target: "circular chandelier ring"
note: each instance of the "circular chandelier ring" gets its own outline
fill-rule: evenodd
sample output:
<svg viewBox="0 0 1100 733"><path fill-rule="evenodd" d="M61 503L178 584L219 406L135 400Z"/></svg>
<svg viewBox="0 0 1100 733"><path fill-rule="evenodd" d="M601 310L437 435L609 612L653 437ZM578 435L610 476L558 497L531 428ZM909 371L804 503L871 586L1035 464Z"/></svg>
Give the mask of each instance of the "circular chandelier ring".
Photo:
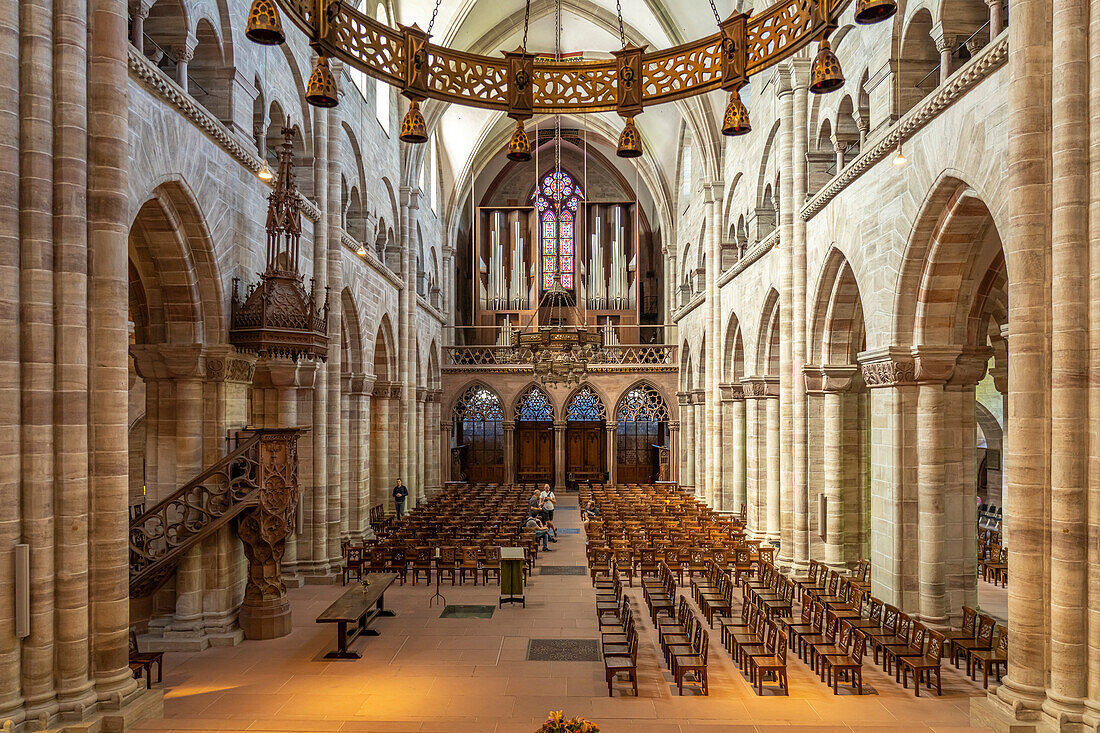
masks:
<svg viewBox="0 0 1100 733"><path fill-rule="evenodd" d="M460 51L430 43L430 35L414 25L393 28L338 0L253 0L269 6L274 1L310 39L310 44L320 56L335 58L368 75L395 86L410 100L435 99L453 104L498 110L520 120L538 113L588 113L614 111L624 117L632 117L647 107L722 89L732 91L745 84L751 76L782 61L812 43L826 37L836 27L829 0L781 0L755 16L736 12L721 22L719 32L675 47L651 51L630 44L612 54L612 60L541 61L521 49L495 57ZM875 6L894 5L893 0L878 0ZM880 11L881 21L890 16Z"/></svg>

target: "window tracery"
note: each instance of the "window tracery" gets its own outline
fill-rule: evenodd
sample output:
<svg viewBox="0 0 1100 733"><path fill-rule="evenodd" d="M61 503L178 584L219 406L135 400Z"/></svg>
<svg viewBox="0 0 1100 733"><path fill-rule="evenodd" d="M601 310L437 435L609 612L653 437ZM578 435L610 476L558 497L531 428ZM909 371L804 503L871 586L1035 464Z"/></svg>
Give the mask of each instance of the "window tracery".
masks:
<svg viewBox="0 0 1100 733"><path fill-rule="evenodd" d="M547 394L541 389L533 385L520 399L516 406L515 417L516 421L554 421L553 407Z"/></svg>
<svg viewBox="0 0 1100 733"><path fill-rule="evenodd" d="M567 421L600 421L606 419L606 412L602 402L599 397L589 386L585 385L580 388L573 396L567 408Z"/></svg>
<svg viewBox="0 0 1100 733"><path fill-rule="evenodd" d="M545 174L533 198L539 221L539 232L543 290L549 289L554 283L555 275L560 273L562 286L567 290L574 290L575 236L575 226L583 192L569 173L559 170Z"/></svg>

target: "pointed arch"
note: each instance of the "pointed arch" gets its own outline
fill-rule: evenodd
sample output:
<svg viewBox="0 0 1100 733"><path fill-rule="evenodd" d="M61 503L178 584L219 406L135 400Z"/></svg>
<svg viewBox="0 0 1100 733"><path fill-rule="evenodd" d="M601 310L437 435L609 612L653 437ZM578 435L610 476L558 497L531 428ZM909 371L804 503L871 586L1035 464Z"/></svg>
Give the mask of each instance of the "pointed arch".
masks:
<svg viewBox="0 0 1100 733"><path fill-rule="evenodd" d="M779 295L776 289L772 288L766 297L757 336L756 359L756 368L759 375L777 377L779 376Z"/></svg>
<svg viewBox="0 0 1100 733"><path fill-rule="evenodd" d="M818 283L811 315L811 331L809 345L809 364L838 366L856 363L856 355L865 348L864 313L857 282L850 264L838 248L833 246L827 255Z"/></svg>
<svg viewBox="0 0 1100 733"><path fill-rule="evenodd" d="M396 351L393 330L388 314L384 314L377 329L373 356L374 374L377 382L389 382L397 376L396 360Z"/></svg>
<svg viewBox="0 0 1100 733"><path fill-rule="evenodd" d="M602 397L590 383L582 383L568 397L565 404L565 415L567 421L603 421L607 419L607 412Z"/></svg>
<svg viewBox="0 0 1100 733"><path fill-rule="evenodd" d="M555 421L555 407L549 394L538 384L530 384L518 394L512 405L511 413L513 421L544 422Z"/></svg>
<svg viewBox="0 0 1100 733"><path fill-rule="evenodd" d="M725 348L723 352L724 365L723 370L723 375L726 381L733 383L739 383L741 378L745 376L744 365L744 346L738 317L735 313L731 313L727 325L725 335Z"/></svg>
<svg viewBox="0 0 1100 733"><path fill-rule="evenodd" d="M641 420L660 421L667 421L669 417L669 411L666 399L659 389L652 383L647 380L639 380L625 390L620 397L615 410L615 417L617 421L637 421Z"/></svg>
<svg viewBox="0 0 1100 733"><path fill-rule="evenodd" d="M341 309L343 353L341 355L341 366L344 372L358 374L362 373L363 359L363 344L361 323L355 302L349 288L345 287L341 292Z"/></svg>

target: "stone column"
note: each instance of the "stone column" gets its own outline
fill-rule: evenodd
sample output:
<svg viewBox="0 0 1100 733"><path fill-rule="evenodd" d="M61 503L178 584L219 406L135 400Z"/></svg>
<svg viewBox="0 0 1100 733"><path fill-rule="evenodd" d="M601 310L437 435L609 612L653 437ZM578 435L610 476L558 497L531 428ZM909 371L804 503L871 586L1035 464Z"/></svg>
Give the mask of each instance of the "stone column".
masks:
<svg viewBox="0 0 1100 733"><path fill-rule="evenodd" d="M187 72L189 62L193 59L195 49L197 45L197 39L189 34L183 43L172 47L172 52L176 60L176 70L175 81L184 91L190 93Z"/></svg>
<svg viewBox="0 0 1100 733"><path fill-rule="evenodd" d="M932 29L932 38L940 55L940 85L944 84L954 71L953 66L953 54L956 46L957 40L955 35L945 33L942 27L942 23Z"/></svg>
<svg viewBox="0 0 1100 733"><path fill-rule="evenodd" d="M706 391L702 389L697 389L692 392L693 414L693 424L695 432L694 444L695 452L695 497L701 501L707 501L707 460L706 443L708 439L706 413Z"/></svg>
<svg viewBox="0 0 1100 733"><path fill-rule="evenodd" d="M606 469L608 476L607 482L611 484L617 483L617 421L613 421L605 423L605 453Z"/></svg>
<svg viewBox="0 0 1100 733"><path fill-rule="evenodd" d="M871 513L872 517L870 547L872 594L902 608L917 609L919 603L917 590L919 529L917 519L916 431L917 397L912 356L908 349L882 348L863 352L859 356L863 380L871 390Z"/></svg>
<svg viewBox="0 0 1100 733"><path fill-rule="evenodd" d="M327 269L326 284L329 300L326 399L327 494L325 519L326 559L331 574L338 575L343 563L341 544L343 522L341 518L342 494L342 413L341 406L342 384L343 273L342 262L342 194L341 141L343 134L340 108L329 110L327 117L327 181L328 193L325 207L321 205L322 216L328 218L327 254L325 262ZM330 60L332 72L338 80L342 76L343 63L335 60Z"/></svg>
<svg viewBox="0 0 1100 733"><path fill-rule="evenodd" d="M793 434L794 369L793 330L797 321L793 316L794 227L798 206L794 194L795 167L805 168L806 161L796 159L794 152L796 130L794 106L796 94L793 86L792 65L779 64L776 74L776 90L779 100L778 164L780 180L778 201L780 274L778 286L780 305L780 364L778 376L779 384L779 403L774 406L764 405L765 423L764 484L766 488L766 539L780 540L780 501L784 504L787 533L793 532L793 503L792 498L794 461ZM793 557L793 534L783 540L776 560L788 567ZM772 455L779 461L778 470L772 473ZM778 442L771 444L773 423L777 432ZM772 488L777 492L773 502Z"/></svg>
<svg viewBox="0 0 1100 733"><path fill-rule="evenodd" d="M791 527L789 521L784 526L782 514L781 473L781 453L780 397L770 393L765 401L765 436L766 536L767 541L780 541L782 549L789 546L792 541L789 536ZM774 392L774 386L769 384L769 392Z"/></svg>
<svg viewBox="0 0 1100 733"><path fill-rule="evenodd" d="M428 396L426 388L421 387L416 390L418 424L417 437L416 470L419 502L425 501L427 497L426 488L427 477L426 466L426 432L427 404Z"/></svg>
<svg viewBox="0 0 1100 733"><path fill-rule="evenodd" d="M391 421L390 416L390 400L391 386L389 382L376 381L373 388L372 400L371 455L372 473L371 506L382 504L389 511L393 510L392 499L390 492L393 483L391 475L390 446Z"/></svg>
<svg viewBox="0 0 1100 733"><path fill-rule="evenodd" d="M566 423L561 421L555 421L553 427L554 468L555 486L558 490L563 490L566 485L565 437Z"/></svg>
<svg viewBox="0 0 1100 733"><path fill-rule="evenodd" d="M960 351L956 348L915 347L913 351L918 392L916 421L918 462L917 479L919 569L919 616L924 623L934 626L944 626L949 618L946 600L946 485L945 434L946 426L944 385L953 373L955 361Z"/></svg>
<svg viewBox="0 0 1100 733"><path fill-rule="evenodd" d="M1049 308L1051 221L1052 206L1049 175L1051 155L1052 44L1053 4L1048 0L1014 0L1009 31L1009 96L1007 178L1009 225L1004 245L1009 281L1009 322L1011 326L1008 428L1005 438L1005 505L1012 509L1005 517L1005 537L1013 576L1008 598L1008 616L1012 649L1004 682L992 693L1013 722L1033 717L1045 700L1047 687L1049 611L1048 528L1050 465L1047 452L1051 433L1049 398L1051 370Z"/></svg>
<svg viewBox="0 0 1100 733"><path fill-rule="evenodd" d="M792 167L791 198L786 206L791 224L791 281L791 308L790 312L792 341L790 354L792 361L786 371L790 380L793 464L791 473L793 500L792 514L793 528L793 548L783 543L781 551L790 558L796 571L803 572L809 568L809 509L806 384L800 372L807 361L807 224L798 214L808 194L808 168L806 155L808 150L809 59L795 58L789 61L793 96Z"/></svg>
<svg viewBox="0 0 1100 733"><path fill-rule="evenodd" d="M846 429L849 413L855 406L849 398L853 378L857 373L857 367L843 365L838 367L828 366L822 368L823 416L822 434L824 451L824 495L827 501L824 547L826 564L835 569L843 569L851 559L846 553L846 541L850 534L850 528L845 526L848 519L853 513L851 503L859 501L852 486L854 482L849 459L854 447L846 439L851 436Z"/></svg>
<svg viewBox="0 0 1100 733"><path fill-rule="evenodd" d="M766 394L766 386L761 377L746 377L741 380L745 396L745 443L747 515L747 530L753 537L764 537L766 523L764 490L766 451L764 441L766 430L764 423L764 408L763 401Z"/></svg>
<svg viewBox="0 0 1100 733"><path fill-rule="evenodd" d="M836 172L838 175L844 170L845 160L846 145L844 141L838 139L834 136L832 140L835 153L836 153Z"/></svg>
<svg viewBox="0 0 1100 733"><path fill-rule="evenodd" d="M91 655L100 710L132 721L137 718L126 710L142 692L128 669L129 595L128 591L127 360L128 336L128 172L129 160L127 37L126 3L121 0L90 0L88 41L90 49L86 78L88 85L89 172L88 177L89 354L89 388L91 510L89 595L91 600L92 647ZM17 24L4 22L0 27L12 29Z"/></svg>
<svg viewBox="0 0 1100 733"><path fill-rule="evenodd" d="M705 340L705 378L703 436L705 474L704 499L710 508L722 507L723 478L721 468L721 395L719 387L721 372L721 351L724 344L718 334L723 333L720 317L720 298L717 279L721 271L721 257L720 238L724 230L720 207L724 188L721 179L704 184L703 188L706 222L706 241L700 243L707 253L708 266L705 273L706 317L709 333L715 335Z"/></svg>
<svg viewBox="0 0 1100 733"><path fill-rule="evenodd" d="M152 3L148 0L140 0L137 2L130 2L129 7L131 15L131 29L130 42L144 55L144 22L148 17Z"/></svg>
<svg viewBox="0 0 1100 733"><path fill-rule="evenodd" d="M312 421L311 434L312 480L303 492L303 503L308 507L306 519L303 523L304 535L299 545L299 562L305 582L324 584L336 582L328 562L328 424L328 389L329 369L322 363L317 366L311 398ZM313 247L313 275L315 288L322 293L328 285L328 260L330 231L328 169L328 110L312 107L314 156L313 174L316 202L323 216L314 224ZM334 297L339 300L338 291Z"/></svg>
<svg viewBox="0 0 1100 733"><path fill-rule="evenodd" d="M730 452L729 471L726 477L731 486L730 495L730 504L727 508L731 511L738 512L747 504L747 442L746 419L746 397L741 384L732 384L730 390L730 422L730 438L726 444Z"/></svg>
<svg viewBox="0 0 1100 733"><path fill-rule="evenodd" d="M341 373L340 378L340 431L341 443L339 452L340 464L340 522L339 534L340 540L349 540L353 527L357 520L355 513L358 507L353 505L352 490L351 482L352 478L351 470L352 466L350 431L350 418L351 404L350 393L353 376L349 373Z"/></svg>
<svg viewBox="0 0 1100 733"><path fill-rule="evenodd" d="M441 486L452 480L450 473L450 461L452 424L441 420L438 424L439 425L440 435L439 453Z"/></svg>
<svg viewBox="0 0 1100 733"><path fill-rule="evenodd" d="M989 10L989 16L990 36L991 40L997 37L1004 29L1004 15L1003 8L1004 0L985 0Z"/></svg>
<svg viewBox="0 0 1100 733"><path fill-rule="evenodd" d="M694 492L695 486L695 444L694 410L691 400L691 392L681 392L677 394L681 416L682 429L681 434L681 451L682 455L680 484L681 488L690 489Z"/></svg>
<svg viewBox="0 0 1100 733"><path fill-rule="evenodd" d="M515 449L515 421L505 421L502 423L504 432L504 482L508 483L512 483L516 482Z"/></svg>
<svg viewBox="0 0 1100 733"><path fill-rule="evenodd" d="M370 446L374 439L371 430L371 402L375 379L374 375L362 374L353 379L352 395L352 421L357 427L355 436L352 489L353 502L358 506L358 533L360 538L368 531L371 502Z"/></svg>

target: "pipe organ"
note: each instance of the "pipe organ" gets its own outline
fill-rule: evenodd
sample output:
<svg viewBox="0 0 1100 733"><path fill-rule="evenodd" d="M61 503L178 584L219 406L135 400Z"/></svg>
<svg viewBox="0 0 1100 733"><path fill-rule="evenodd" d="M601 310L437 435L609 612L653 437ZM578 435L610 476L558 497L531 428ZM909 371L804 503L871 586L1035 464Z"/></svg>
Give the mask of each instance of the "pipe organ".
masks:
<svg viewBox="0 0 1100 733"><path fill-rule="evenodd" d="M651 271L641 274L639 263L651 260L639 257L641 237L635 203L630 201L581 202L572 224L572 261L574 272L573 294L586 310L586 318L590 325L604 331L606 344L641 343L638 325L653 321L642 317L639 294L655 292L656 282ZM473 288L475 323L485 330L475 337L476 342L506 344L511 337L510 332L537 321L538 304L543 292L544 256L553 252L553 246L544 251L539 214L533 206L479 206L472 252L477 282ZM643 278L655 280L651 282L639 283Z"/></svg>

